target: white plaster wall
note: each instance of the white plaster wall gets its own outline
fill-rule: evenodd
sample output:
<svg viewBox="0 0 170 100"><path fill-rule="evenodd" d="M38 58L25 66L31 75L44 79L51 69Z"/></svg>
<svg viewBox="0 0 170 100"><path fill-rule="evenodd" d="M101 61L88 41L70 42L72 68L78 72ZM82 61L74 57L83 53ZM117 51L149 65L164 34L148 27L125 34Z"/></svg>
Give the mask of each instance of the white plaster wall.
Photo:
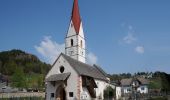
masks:
<svg viewBox="0 0 170 100"><path fill-rule="evenodd" d="M83 26L82 21L80 25L79 35L83 38L85 38L84 35Z"/></svg>
<svg viewBox="0 0 170 100"><path fill-rule="evenodd" d="M82 100L89 100L94 99L95 100L99 100L99 95L100 97L100 98L104 99L103 96L103 92L104 90L108 85L109 84L104 81L99 80L95 79L96 85L97 83L98 88L95 88L96 94L96 98L91 98L91 97L87 89L88 88L81 87L81 94L80 92L81 96L80 95L81 99Z"/></svg>
<svg viewBox="0 0 170 100"><path fill-rule="evenodd" d="M54 87L50 82L46 82L47 85L45 86L47 87L46 90L46 100L56 100L56 98L55 97L53 98L51 97L51 93L54 93L54 95L57 95L55 94L57 87L58 89L59 84L56 84Z"/></svg>
<svg viewBox="0 0 170 100"><path fill-rule="evenodd" d="M141 87L137 88L137 91L141 92L139 93L145 93L143 94L148 93L148 87L146 85L142 85L144 86L139 86ZM144 90L141 89L144 88Z"/></svg>
<svg viewBox="0 0 170 100"><path fill-rule="evenodd" d="M76 35L70 37L66 37L65 45L66 44L65 46L67 47L65 48L72 47L71 44L71 39L73 39L73 47L78 45L78 36Z"/></svg>
<svg viewBox="0 0 170 100"><path fill-rule="evenodd" d="M103 95L104 91L108 85L108 83L106 83L106 82L101 80L95 79L96 85L97 83L98 88L96 88L96 97L99 98L99 97L103 99L104 99Z"/></svg>
<svg viewBox="0 0 170 100"><path fill-rule="evenodd" d="M67 36L67 37L71 36L76 35L76 33L72 20L71 20L68 31Z"/></svg>
<svg viewBox="0 0 170 100"><path fill-rule="evenodd" d="M68 79L67 81L67 85L65 89L66 91L67 98L68 100L72 100L76 98L78 98L77 95L77 78L79 77L77 73L61 55L58 60L49 72L46 77L47 78L51 75L56 74L60 74L59 70L60 66L64 66L65 68L64 73L72 72L71 73L71 74ZM45 100L50 100L49 93L54 92L54 94L57 88L55 87L54 87L47 82L47 87L46 91L48 95L46 96L49 97ZM73 92L74 96L75 97L69 97L69 92Z"/></svg>
<svg viewBox="0 0 170 100"><path fill-rule="evenodd" d="M77 60L78 58L77 54L79 53L77 53L78 51L77 47L70 47L72 48L67 48L65 52L67 53L65 54Z"/></svg>
<svg viewBox="0 0 170 100"><path fill-rule="evenodd" d="M90 94L89 93L87 89L88 88L81 87L80 99L83 100L91 100Z"/></svg>
<svg viewBox="0 0 170 100"><path fill-rule="evenodd" d="M84 49L86 49L85 40L85 39L79 36L78 37L78 52L79 56L78 57L79 61L81 61L85 63L86 50ZM81 40L82 42L82 48L81 45Z"/></svg>
<svg viewBox="0 0 170 100"><path fill-rule="evenodd" d="M132 90L132 88L127 86L128 87L122 87L123 89L123 93L130 93ZM131 91L128 91L129 88Z"/></svg>
<svg viewBox="0 0 170 100"><path fill-rule="evenodd" d="M116 99L120 99L121 97L121 91L122 93L121 88L120 86L116 86Z"/></svg>
<svg viewBox="0 0 170 100"><path fill-rule="evenodd" d="M75 35L77 35L77 34L74 27L72 20L71 20L68 31L67 36L68 37ZM82 22L81 22L80 26L79 35L83 38L84 38L84 34Z"/></svg>

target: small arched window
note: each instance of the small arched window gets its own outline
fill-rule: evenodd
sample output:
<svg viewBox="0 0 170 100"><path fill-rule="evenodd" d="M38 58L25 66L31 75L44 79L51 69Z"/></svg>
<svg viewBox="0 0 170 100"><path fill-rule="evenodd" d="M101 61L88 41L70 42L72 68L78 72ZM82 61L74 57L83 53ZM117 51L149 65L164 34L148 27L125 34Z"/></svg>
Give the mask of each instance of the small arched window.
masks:
<svg viewBox="0 0 170 100"><path fill-rule="evenodd" d="M80 44L81 49L83 47L83 43L81 39Z"/></svg>
<svg viewBox="0 0 170 100"><path fill-rule="evenodd" d="M73 46L73 39L71 39L71 46Z"/></svg>

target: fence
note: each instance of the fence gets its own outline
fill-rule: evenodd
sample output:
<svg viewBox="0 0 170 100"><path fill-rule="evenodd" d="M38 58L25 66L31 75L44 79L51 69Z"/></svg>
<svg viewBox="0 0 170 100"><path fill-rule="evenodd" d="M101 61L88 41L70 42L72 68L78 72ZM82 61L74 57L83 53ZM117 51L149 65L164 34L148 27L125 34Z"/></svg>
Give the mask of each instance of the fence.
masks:
<svg viewBox="0 0 170 100"><path fill-rule="evenodd" d="M37 93L32 92L30 93L0 93L0 100L44 100L45 96L45 93L39 93L35 92Z"/></svg>
<svg viewBox="0 0 170 100"><path fill-rule="evenodd" d="M0 98L0 100L46 100L42 97L11 97L9 98Z"/></svg>

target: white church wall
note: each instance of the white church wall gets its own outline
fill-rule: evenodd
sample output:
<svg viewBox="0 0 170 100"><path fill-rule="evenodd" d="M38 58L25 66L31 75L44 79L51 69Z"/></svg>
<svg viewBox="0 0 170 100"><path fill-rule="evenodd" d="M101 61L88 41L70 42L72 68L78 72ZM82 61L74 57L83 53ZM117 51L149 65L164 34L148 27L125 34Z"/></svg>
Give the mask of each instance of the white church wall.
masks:
<svg viewBox="0 0 170 100"><path fill-rule="evenodd" d="M68 37L75 35L76 35L76 32L72 21L71 20L68 31L67 36Z"/></svg>
<svg viewBox="0 0 170 100"><path fill-rule="evenodd" d="M85 63L85 58L86 54L85 49L85 42L83 30L82 25L82 24L81 22L80 31L78 35L75 33L75 31L74 27L71 27L70 25L69 29L68 34L65 40L66 52L65 50L66 54L66 55L70 56L75 59L77 60ZM73 40L73 45L71 44L71 40Z"/></svg>
<svg viewBox="0 0 170 100"><path fill-rule="evenodd" d="M84 38L84 34L83 27L82 21L80 25L79 35L83 38Z"/></svg>
<svg viewBox="0 0 170 100"><path fill-rule="evenodd" d="M67 55L75 59L79 59L77 57L77 51L78 53L77 47L73 47L69 48L66 48L66 55Z"/></svg>
<svg viewBox="0 0 170 100"><path fill-rule="evenodd" d="M46 82L46 88L47 86L46 91L46 100L56 100L55 95L57 94L55 93L59 85L60 84L56 84L54 87L50 82ZM51 97L52 94L54 94L54 97Z"/></svg>
<svg viewBox="0 0 170 100"><path fill-rule="evenodd" d="M59 72L60 66L63 66L65 69L63 73L67 73L70 72L71 74L68 79L67 81L67 85L65 89L66 91L66 95L68 100L75 100L73 99L78 98L77 95L78 94L77 89L77 81L76 81L78 77L79 77L77 73L69 64L61 55L58 60L49 72L46 78L47 78L51 75L58 74L60 74L60 70ZM48 83L47 84L47 91L46 89L47 93L55 92L53 93L55 93L57 88L54 87ZM73 92L73 97L69 97L69 92ZM49 96L47 100L50 100Z"/></svg>
<svg viewBox="0 0 170 100"><path fill-rule="evenodd" d="M86 45L85 47L85 39L79 36L78 37L78 46L79 44L78 48L78 52L79 56L78 55L78 60L81 61L85 63L86 50L85 49ZM82 47L81 44L81 40L82 42Z"/></svg>
<svg viewBox="0 0 170 100"><path fill-rule="evenodd" d="M77 35L75 35L73 36L67 37L65 43L66 43L65 47L66 45L66 48L75 47L79 44L78 43ZM71 39L73 39L73 47L71 44Z"/></svg>

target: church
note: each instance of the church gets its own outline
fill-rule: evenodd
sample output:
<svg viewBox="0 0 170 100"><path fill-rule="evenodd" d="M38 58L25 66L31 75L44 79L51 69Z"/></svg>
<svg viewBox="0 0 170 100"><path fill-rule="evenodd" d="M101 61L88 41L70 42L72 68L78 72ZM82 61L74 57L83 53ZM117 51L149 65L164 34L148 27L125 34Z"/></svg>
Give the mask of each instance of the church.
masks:
<svg viewBox="0 0 170 100"><path fill-rule="evenodd" d="M91 99L95 100L104 99L103 94L107 86L110 86L109 82L110 80L107 76L107 75L99 66L86 64L86 52L85 39L83 29L83 27L78 5L78 0L74 0L71 18L69 26L68 32L65 39L65 54L61 53L52 66L51 70L48 73L45 78L46 88L46 100L91 100Z"/></svg>

